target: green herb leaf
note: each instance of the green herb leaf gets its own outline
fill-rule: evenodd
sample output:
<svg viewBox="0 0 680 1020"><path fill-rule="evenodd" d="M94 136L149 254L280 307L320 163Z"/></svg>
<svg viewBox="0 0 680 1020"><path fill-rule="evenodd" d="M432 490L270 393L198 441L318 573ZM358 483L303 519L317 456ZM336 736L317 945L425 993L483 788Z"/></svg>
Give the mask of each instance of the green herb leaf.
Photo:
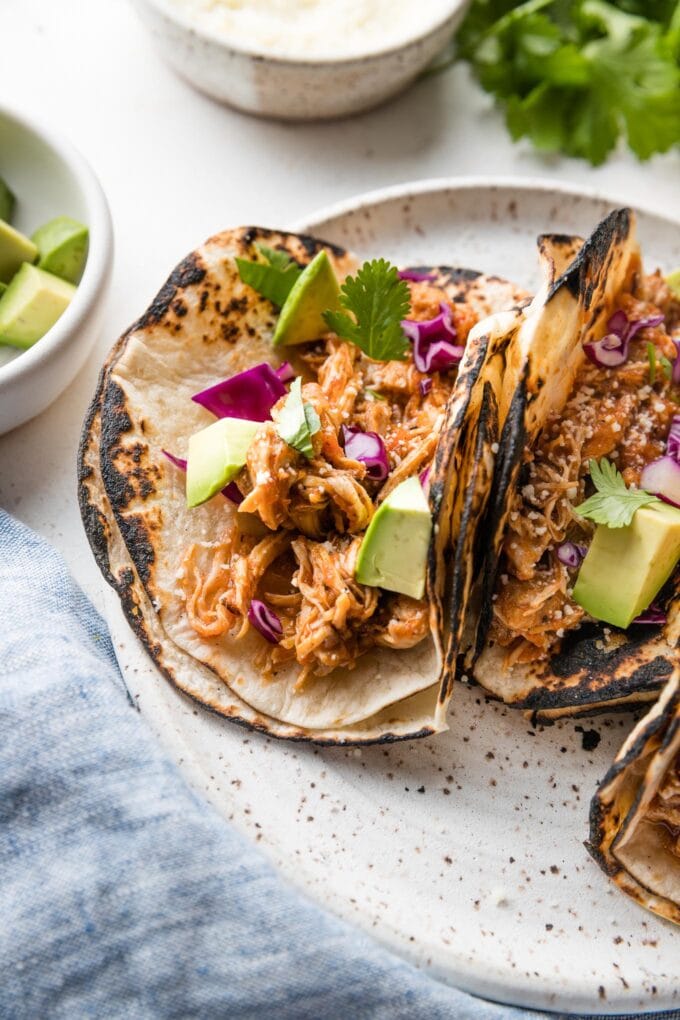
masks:
<svg viewBox="0 0 680 1020"><path fill-rule="evenodd" d="M599 463L591 458L589 463L591 478L598 491L582 504L574 508L576 513L597 523L612 528L618 528L630 525L636 510L643 506L658 502L657 497L643 490L627 488L622 476L611 462L603 457Z"/></svg>
<svg viewBox="0 0 680 1020"><path fill-rule="evenodd" d="M656 349L654 343L648 342L646 346L649 365L649 381L652 386L655 382L656 378Z"/></svg>
<svg viewBox="0 0 680 1020"><path fill-rule="evenodd" d="M371 388L367 387L364 391L364 395L369 401L373 401L386 402L387 400L386 396L375 390Z"/></svg>
<svg viewBox="0 0 680 1020"><path fill-rule="evenodd" d="M658 360L662 367L665 376L668 381L672 378L673 368L672 362L664 355L658 356Z"/></svg>
<svg viewBox="0 0 680 1020"><path fill-rule="evenodd" d="M519 4L506 0L474 0L458 35L459 54L469 61L483 88L494 95L504 111L512 138L528 137L537 148L585 158L594 164L602 163L616 145L621 134L625 134L631 149L642 159L671 148L680 141L680 6L676 0L534 0Z"/></svg>
<svg viewBox="0 0 680 1020"><path fill-rule="evenodd" d="M401 328L401 320L407 317L410 309L410 293L406 282L399 279L397 268L382 258L364 263L355 276L348 276L341 287L340 304L350 313L328 311L324 313L325 323L339 336L355 344L370 358L377 361L404 360L410 345Z"/></svg>
<svg viewBox="0 0 680 1020"><path fill-rule="evenodd" d="M312 441L312 436L320 430L321 424L317 413L312 405L302 399L301 390L302 380L298 376L291 385L289 393L283 406L276 416L276 430L281 439L310 459L314 456Z"/></svg>
<svg viewBox="0 0 680 1020"><path fill-rule="evenodd" d="M289 293L302 271L286 252L270 248L262 244L255 245L265 261L252 261L239 258L235 259L241 280L278 307L282 307Z"/></svg>

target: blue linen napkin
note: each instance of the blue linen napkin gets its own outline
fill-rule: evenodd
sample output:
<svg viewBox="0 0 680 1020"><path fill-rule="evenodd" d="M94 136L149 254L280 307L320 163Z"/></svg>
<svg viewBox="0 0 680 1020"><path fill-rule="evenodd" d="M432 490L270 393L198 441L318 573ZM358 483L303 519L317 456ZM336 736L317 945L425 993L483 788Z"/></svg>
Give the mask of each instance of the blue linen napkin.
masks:
<svg viewBox="0 0 680 1020"><path fill-rule="evenodd" d="M492 1004L441 984L386 951L364 935L315 906L285 884L258 851L194 795L129 703L104 622L70 577L62 559L48 544L0 510L0 1017L15 1020L54 1018L256 1018L329 1018L514 1020L542 1015Z"/></svg>

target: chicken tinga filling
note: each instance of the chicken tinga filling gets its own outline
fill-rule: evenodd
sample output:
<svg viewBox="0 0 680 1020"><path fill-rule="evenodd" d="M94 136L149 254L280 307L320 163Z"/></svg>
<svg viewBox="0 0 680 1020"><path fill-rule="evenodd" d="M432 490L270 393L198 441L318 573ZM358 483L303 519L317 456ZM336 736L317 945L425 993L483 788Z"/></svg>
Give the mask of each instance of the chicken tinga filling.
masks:
<svg viewBox="0 0 680 1020"><path fill-rule="evenodd" d="M678 754L672 763L644 816L645 822L664 827L666 836L665 841L671 852L677 856L680 864L680 754Z"/></svg>
<svg viewBox="0 0 680 1020"><path fill-rule="evenodd" d="M427 555L432 526L428 497L428 475L466 338L477 317L470 304L450 301L431 275L398 270L383 260L367 263L340 288L324 251L301 273L279 253L262 248L263 261L238 263L242 279L281 306L273 347L294 349L297 372L288 364L260 364L193 396L218 419L189 438L187 462L167 454L186 473L187 504L195 507L221 492L226 501L223 531L209 543L193 543L185 550L178 577L191 627L201 638L242 637L253 628L262 637L258 665L264 676L272 678L281 664L298 661L298 686L341 667L350 668L373 646L410 649L430 635L429 610L424 596ZM294 279L284 299L277 288L286 274Z"/></svg>
<svg viewBox="0 0 680 1020"><path fill-rule="evenodd" d="M525 452L520 485L513 497L493 601L492 640L507 650L506 666L546 659L559 651L565 634L595 619L625 629L632 623L665 624L664 604L680 554L680 342L680 300L658 273L644 278L635 293L622 294L602 340L584 345L586 357L565 407L549 419L534 448Z"/></svg>

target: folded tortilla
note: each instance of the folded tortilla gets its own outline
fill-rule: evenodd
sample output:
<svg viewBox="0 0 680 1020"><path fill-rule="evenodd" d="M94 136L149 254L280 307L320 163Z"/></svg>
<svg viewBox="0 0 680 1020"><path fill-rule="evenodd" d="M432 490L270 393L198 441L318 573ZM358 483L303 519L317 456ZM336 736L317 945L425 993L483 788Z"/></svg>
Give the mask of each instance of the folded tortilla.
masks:
<svg viewBox="0 0 680 1020"><path fill-rule="evenodd" d="M635 215L624 208L609 214L571 260L577 245L573 238L545 238L540 242L554 252L555 280L547 278L512 335L500 399L507 409L485 519L479 530L485 541L480 564L476 563L478 598L472 600L466 650L459 667L495 696L513 706L531 711L544 720L583 714L654 699L672 671L678 651L669 628L638 626L623 633L600 623L586 624L566 634L559 652L544 660L507 664L507 649L488 639L502 549L514 493L519 483L526 449L534 447L551 413L564 408L585 358L583 344L602 335L618 299L642 270L635 230Z"/></svg>
<svg viewBox="0 0 680 1020"><path fill-rule="evenodd" d="M183 456L188 436L213 419L190 398L195 392L264 360L276 366L282 359L270 344L276 317L270 304L241 282L234 259L254 257L256 241L281 249L303 266L325 247L340 279L358 264L349 253L311 238L245 227L217 235L180 264L139 321L121 337L106 364L86 422L80 452L80 497L83 520L100 568L119 595L126 616L153 659L178 688L219 713L278 736L339 744L420 737L444 729L450 687L445 681L440 632L442 584L437 568L439 505L434 505L435 527L427 579L432 638L405 652L379 647L361 656L354 669L340 669L295 688L293 668L283 668L275 680L265 680L255 663L259 634L203 639L189 625L177 578L182 552L190 543L211 544L224 527L225 515L237 512L220 496L195 509L187 510L182 476L163 458L162 449ZM433 272L451 300L467 301L481 318L526 301L526 294L510 283L470 271L439 268ZM452 399L464 420L478 349L473 343L467 349ZM450 460L442 454L432 477L432 491L442 492L441 474ZM440 443L450 444L456 433L452 426L443 431ZM472 462L465 446L462 471ZM282 356L295 358L295 351L287 348ZM459 493L464 493L465 476L460 477Z"/></svg>
<svg viewBox="0 0 680 1020"><path fill-rule="evenodd" d="M592 800L590 815L590 837L586 846L599 865L624 893L649 910L680 925L680 666L674 672L657 703L632 731Z"/></svg>

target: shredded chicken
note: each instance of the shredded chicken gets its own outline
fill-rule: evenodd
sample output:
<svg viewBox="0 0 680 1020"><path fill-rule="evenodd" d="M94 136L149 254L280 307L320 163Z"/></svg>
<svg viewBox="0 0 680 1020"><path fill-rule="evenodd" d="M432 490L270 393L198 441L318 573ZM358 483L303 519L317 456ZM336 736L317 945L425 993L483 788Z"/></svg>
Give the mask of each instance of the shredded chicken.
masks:
<svg viewBox="0 0 680 1020"><path fill-rule="evenodd" d="M378 505L399 482L422 471L432 463L447 401L455 378L455 369L426 376L418 371L411 360L378 363L366 357L359 348L332 335L301 348L297 352L307 369L301 397L315 409L322 427L312 437L313 454L310 459L279 438L275 421L285 398L271 410L274 421L262 422L248 451L246 466L235 481L244 496L237 515L254 514L271 533L262 539L240 534L239 523L233 518L230 532L214 544L193 544L185 553L180 578L190 624L202 638L218 638L225 634L242 635L248 628L248 608L253 597L262 598L279 616L284 636L278 645L264 644L258 662L265 676L274 677L278 665L294 659L299 665L299 685L313 676L325 676L340 667L352 668L360 655L376 645L406 650L424 640L429 632L428 604L356 583L354 576L357 551ZM343 425L381 436L391 471L385 483L368 477L365 464L345 456ZM445 295L440 289L425 282L411 284L413 319L428 319L438 314ZM451 309L461 343L476 320L474 312L462 302Z"/></svg>
<svg viewBox="0 0 680 1020"><path fill-rule="evenodd" d="M218 637L231 630L240 622L239 637L248 629L247 612L261 580L272 563L289 548L291 539L287 532L279 532L268 536L258 542L253 537L241 535L236 527L232 526L225 540L210 548L201 543L192 543L185 553L179 575L179 581L185 596L189 620L194 630L202 637ZM209 558L209 566L203 562Z"/></svg>
<svg viewBox="0 0 680 1020"><path fill-rule="evenodd" d="M366 646L361 626L372 617L378 607L378 589L361 585L354 580L354 566L360 540L318 543L305 538L298 538L291 544L299 567L292 580L302 596L301 604L295 619L293 634L284 636L283 648L294 648L297 660L303 668L297 684L301 686L310 675L323 676L342 666L351 668Z"/></svg>
<svg viewBox="0 0 680 1020"><path fill-rule="evenodd" d="M653 385L650 380L647 344L652 343L659 354L673 360L676 351L664 325L643 330L631 344L629 359L622 367L608 371L586 361L577 378L572 394L563 410L553 415L544 428L534 449L526 452L522 481L512 501L503 549L502 573L506 580L496 588L491 638L509 649L508 661L532 661L556 652L566 631L580 626L585 613L570 597L567 571L557 560L556 549L564 540L588 544L594 527L577 516L573 509L585 499L589 459L607 457L619 468L627 485L637 485L644 465L663 454L672 416L679 411L671 386L660 369ZM646 299L648 292L661 293L661 284L653 276L642 289L645 299L623 294L620 305L630 320L658 314L659 309Z"/></svg>
<svg viewBox="0 0 680 1020"><path fill-rule="evenodd" d="M672 850L680 859L680 754L672 764L650 806L647 811L646 816L648 821L662 824L668 829L672 842Z"/></svg>
<svg viewBox="0 0 680 1020"><path fill-rule="evenodd" d="M405 649L412 648L423 640L429 632L429 611L427 603L423 600L416 600L404 595L398 595L389 599L386 608L388 621L374 631L376 643L383 646L399 649Z"/></svg>

